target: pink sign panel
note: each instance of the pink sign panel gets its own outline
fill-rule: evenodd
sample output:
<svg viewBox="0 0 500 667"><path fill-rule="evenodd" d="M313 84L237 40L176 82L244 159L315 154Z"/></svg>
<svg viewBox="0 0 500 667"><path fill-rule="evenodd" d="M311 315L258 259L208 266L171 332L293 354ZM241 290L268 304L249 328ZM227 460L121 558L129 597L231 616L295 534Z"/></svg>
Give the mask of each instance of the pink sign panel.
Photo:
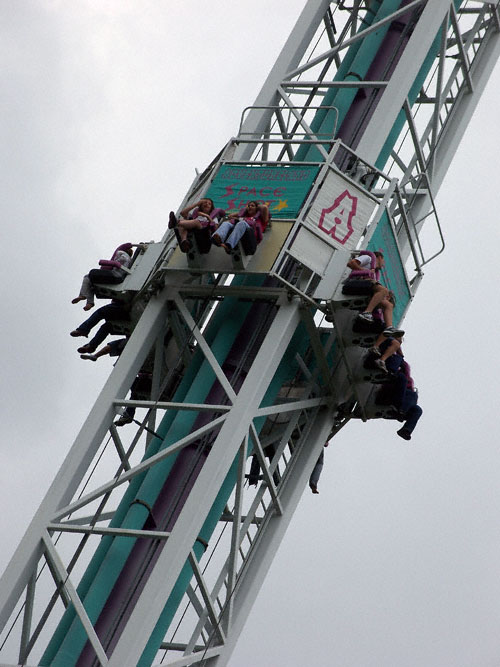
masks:
<svg viewBox="0 0 500 667"><path fill-rule="evenodd" d="M357 206L357 197L350 194L348 190L344 190L335 200L331 206L327 208L323 208L319 222L319 228L341 244L344 245L354 231L352 224L352 220L356 214Z"/></svg>

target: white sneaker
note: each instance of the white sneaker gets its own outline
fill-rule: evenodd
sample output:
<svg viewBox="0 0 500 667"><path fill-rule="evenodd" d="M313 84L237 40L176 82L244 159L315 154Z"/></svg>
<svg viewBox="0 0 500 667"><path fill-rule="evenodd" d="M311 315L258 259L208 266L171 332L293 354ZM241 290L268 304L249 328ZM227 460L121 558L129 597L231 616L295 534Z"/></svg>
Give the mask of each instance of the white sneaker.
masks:
<svg viewBox="0 0 500 667"><path fill-rule="evenodd" d="M372 313L368 312L363 312L358 315L357 318L368 322L373 322L373 317Z"/></svg>
<svg viewBox="0 0 500 667"><path fill-rule="evenodd" d="M405 332L404 330L398 329L392 326L389 326L391 327L387 327L383 332L383 335L387 337L400 337L404 336Z"/></svg>

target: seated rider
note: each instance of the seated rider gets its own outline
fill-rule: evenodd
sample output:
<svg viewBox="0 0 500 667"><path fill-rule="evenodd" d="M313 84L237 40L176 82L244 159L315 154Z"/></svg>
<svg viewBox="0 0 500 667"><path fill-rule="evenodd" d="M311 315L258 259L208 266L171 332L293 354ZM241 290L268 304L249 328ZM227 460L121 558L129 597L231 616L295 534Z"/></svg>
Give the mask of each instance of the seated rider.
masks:
<svg viewBox="0 0 500 667"><path fill-rule="evenodd" d="M406 440L410 440L414 429L423 413L422 408L417 404L418 398L418 392L414 385L414 381L410 373L410 367L404 360L397 376L399 388L399 402L397 406L399 410L399 420L405 422L401 428L396 432L400 437Z"/></svg>
<svg viewBox="0 0 500 667"><path fill-rule="evenodd" d="M252 457L250 471L247 476L250 486L256 486L259 480L259 475L261 468L258 457L254 454ZM263 449L265 455L268 459L270 463L271 462L276 452L276 448L274 443L272 443ZM275 469L273 473L273 480L276 485L279 485L280 479L279 470Z"/></svg>
<svg viewBox="0 0 500 667"><path fill-rule="evenodd" d="M191 243L188 239L188 232L192 230L200 230L209 227L212 231L219 219L215 216L216 211L213 200L209 198L202 198L197 202L186 206L180 213L180 220L177 220L174 212L170 212L168 225L169 229L177 228L180 240L179 246L182 252L187 253L192 247Z"/></svg>
<svg viewBox="0 0 500 667"><path fill-rule="evenodd" d="M95 362L99 358L106 355L119 357L123 351L128 341L128 337L125 338L114 340L107 344L94 354L95 353L86 353L80 354L80 358L86 360L90 360Z"/></svg>
<svg viewBox="0 0 500 667"><path fill-rule="evenodd" d="M324 462L324 448L328 447L329 441L327 440L314 467L309 479L309 486L313 494L319 494L318 485L319 479L323 468Z"/></svg>
<svg viewBox="0 0 500 667"><path fill-rule="evenodd" d="M131 390L130 401L140 400L142 394L150 395L152 384L152 373L141 371L136 377L133 382L130 389ZM127 406L121 416L114 422L116 426L120 427L130 423L134 420L136 409L134 406Z"/></svg>
<svg viewBox="0 0 500 667"><path fill-rule="evenodd" d="M94 354L80 354L81 358L87 360L96 361L100 357L107 355L119 357L125 348L128 338L124 338L112 341L106 345ZM131 386L131 393L130 400L139 400L139 396L143 393L151 393L152 377L151 372L140 371L134 380ZM136 409L134 406L128 406L120 417L114 422L116 426L120 427L130 423L134 420Z"/></svg>
<svg viewBox="0 0 500 667"><path fill-rule="evenodd" d="M417 403L418 399L418 392L415 388L413 379L411 375L409 364L404 360L402 351L399 346L396 352L386 360L387 369L391 371L390 382L382 386L377 395L376 402L393 405L397 412L396 418L400 421L405 422L401 428L397 431L398 436L406 440L411 440L412 433L424 411Z"/></svg>
<svg viewBox="0 0 500 667"><path fill-rule="evenodd" d="M145 248L144 244L138 244L126 243L119 246L115 251L110 260L99 260L100 269L92 269L88 274L84 276L78 297L72 299L72 303L75 304L85 299L87 302L83 309L86 311L90 310L94 305L94 291L93 287L94 283L113 284L117 284L123 281L127 273L126 269L130 266L132 259L132 247L138 247Z"/></svg>
<svg viewBox="0 0 500 667"><path fill-rule="evenodd" d="M369 348L367 360L374 366L386 373L395 373L398 371L403 359L403 354L401 350L402 334L394 334L391 336L387 336L382 333L378 338L373 346Z"/></svg>
<svg viewBox="0 0 500 667"><path fill-rule="evenodd" d="M383 253L377 252L362 251L357 257L350 260L346 265L352 270L344 284L342 292L346 294L366 295L371 297L365 311L358 315L359 319L369 322L373 322L373 312L377 307L382 310L385 326L384 335L403 335L404 331L393 327L393 320L394 298L391 292L378 281L380 271L385 265ZM375 265L373 266L373 255L375 259Z"/></svg>
<svg viewBox="0 0 500 667"><path fill-rule="evenodd" d="M90 332L98 323L104 319L105 323L101 326L95 336L86 344L76 350L80 353L93 353L97 348L113 330L112 321L121 320L129 321L129 307L116 300L112 300L110 304L105 305L97 309L89 318L69 334L73 337L87 337Z"/></svg>
<svg viewBox="0 0 500 667"><path fill-rule="evenodd" d="M218 225L214 234L212 234L212 241L215 245L223 247L228 254L231 254L240 240L248 229L253 229L259 243L269 220L269 214L268 207L264 204L259 204L256 200L249 201L242 213L232 213L229 218Z"/></svg>

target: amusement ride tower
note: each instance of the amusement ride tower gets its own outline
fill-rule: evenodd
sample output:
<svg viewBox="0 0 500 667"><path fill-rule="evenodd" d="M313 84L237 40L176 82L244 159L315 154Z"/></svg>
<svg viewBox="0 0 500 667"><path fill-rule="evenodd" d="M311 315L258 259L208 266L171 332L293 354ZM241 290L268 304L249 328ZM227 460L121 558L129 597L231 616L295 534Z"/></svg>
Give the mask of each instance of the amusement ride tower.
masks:
<svg viewBox="0 0 500 667"><path fill-rule="evenodd" d="M443 240L434 199L498 55L500 22L496 4L475 0L465 3L440 0L354 0L352 4L309 0L254 104L244 110L239 131L193 183L180 208L205 196L226 212L237 211L253 198L268 205L272 219L257 247L244 242L229 256L198 234L187 253L181 253L175 230L167 230L163 240L138 250L126 279L117 286L97 285L97 296L120 300L130 308L130 320L113 322L115 332L131 336L0 582L1 664L69 666L225 665L324 444L352 419L389 418L390 407L377 404L377 391L384 378L362 363L378 331L355 325L367 299L341 294L348 258L359 252L383 251L386 265L381 281L397 295L393 322L399 326L419 285L423 269L441 250L428 253L420 231L424 228ZM132 423L119 431L113 422L125 408L136 408ZM139 388L137 377L150 378Z"/></svg>

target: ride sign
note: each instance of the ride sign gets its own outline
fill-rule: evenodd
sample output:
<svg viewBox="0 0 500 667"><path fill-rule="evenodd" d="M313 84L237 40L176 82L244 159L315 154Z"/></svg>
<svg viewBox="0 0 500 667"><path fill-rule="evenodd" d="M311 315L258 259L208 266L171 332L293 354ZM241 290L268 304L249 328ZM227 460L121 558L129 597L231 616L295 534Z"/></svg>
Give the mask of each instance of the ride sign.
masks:
<svg viewBox="0 0 500 667"><path fill-rule="evenodd" d="M219 169L205 196L212 198L217 206L229 212L237 211L244 207L250 200L255 200L268 206L273 219L291 219L296 218L320 168L314 165L258 166L224 164Z"/></svg>
<svg viewBox="0 0 500 667"><path fill-rule="evenodd" d="M304 222L307 227L314 228L321 238L332 246L353 251L365 230L377 203L367 195L359 188L336 172L330 171L326 177L321 188L318 193Z"/></svg>

